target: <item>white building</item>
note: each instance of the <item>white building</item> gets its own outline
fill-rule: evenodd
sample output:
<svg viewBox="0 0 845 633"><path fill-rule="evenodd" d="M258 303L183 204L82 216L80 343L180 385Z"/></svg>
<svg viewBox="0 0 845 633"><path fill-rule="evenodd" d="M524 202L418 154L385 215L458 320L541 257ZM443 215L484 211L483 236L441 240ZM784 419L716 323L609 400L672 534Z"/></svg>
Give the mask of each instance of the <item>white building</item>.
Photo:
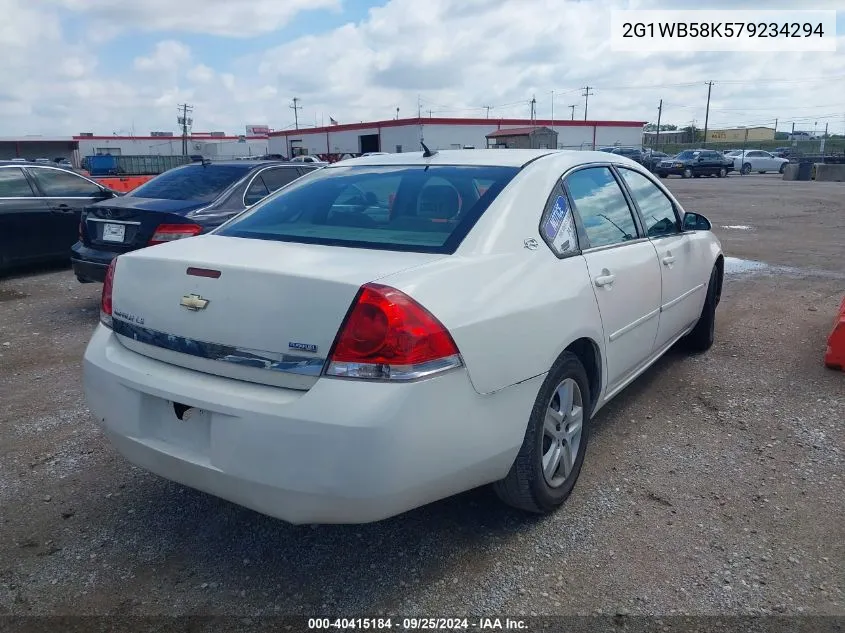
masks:
<svg viewBox="0 0 845 633"><path fill-rule="evenodd" d="M181 155L183 152L182 135L166 136L96 136L81 135L73 137L78 143L80 157L101 154L144 155ZM194 133L188 137L187 150L188 155L200 155L206 158L215 159L232 158L244 156L260 156L268 153L268 139L267 135L255 136L234 136L204 133Z"/></svg>
<svg viewBox="0 0 845 633"><path fill-rule="evenodd" d="M558 132L558 149L593 149L601 146L641 144L644 121L599 121L500 119L445 118L413 118L327 126L323 127L271 132L269 136L269 153L290 156L299 154L330 155L355 154L378 151L397 153L420 150L420 138L431 149L485 148L487 144L486 136L495 130L531 126L546 126Z"/></svg>
<svg viewBox="0 0 845 633"><path fill-rule="evenodd" d="M58 158L67 158L78 167L84 157L97 154L128 155L182 155L182 136L128 136L83 134L75 136L48 137L44 136L0 137L0 161L15 158L24 158L28 159L45 158L52 160ZM268 135L234 136L217 133L195 133L188 137L187 154L212 159L227 159L250 156L262 156L268 153Z"/></svg>

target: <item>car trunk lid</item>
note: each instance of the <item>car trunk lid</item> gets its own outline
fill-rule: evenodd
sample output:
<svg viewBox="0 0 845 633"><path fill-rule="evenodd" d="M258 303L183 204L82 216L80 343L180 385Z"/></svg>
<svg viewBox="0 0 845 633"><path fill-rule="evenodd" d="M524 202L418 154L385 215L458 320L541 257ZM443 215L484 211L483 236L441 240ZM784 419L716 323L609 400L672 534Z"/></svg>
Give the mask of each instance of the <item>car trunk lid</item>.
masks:
<svg viewBox="0 0 845 633"><path fill-rule="evenodd" d="M175 243L164 244L128 253L118 259L113 294L113 325L121 342L134 351L176 365L223 376L293 389L307 389L317 380L338 331L360 287L367 282L440 259L444 255L348 248L206 235Z"/></svg>

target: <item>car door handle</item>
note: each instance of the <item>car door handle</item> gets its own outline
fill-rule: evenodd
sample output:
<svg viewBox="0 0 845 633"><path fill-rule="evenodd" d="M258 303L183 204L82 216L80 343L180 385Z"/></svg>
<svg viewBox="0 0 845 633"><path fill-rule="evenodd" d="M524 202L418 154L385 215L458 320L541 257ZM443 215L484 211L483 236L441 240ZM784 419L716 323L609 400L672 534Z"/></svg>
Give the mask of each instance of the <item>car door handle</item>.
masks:
<svg viewBox="0 0 845 633"><path fill-rule="evenodd" d="M675 262L675 257L670 255L669 255L662 258L662 262L666 267L671 266L671 264Z"/></svg>
<svg viewBox="0 0 845 633"><path fill-rule="evenodd" d="M597 276L595 279L595 285L599 287L609 286L613 284L615 279L615 275L607 273Z"/></svg>
<svg viewBox="0 0 845 633"><path fill-rule="evenodd" d="M66 204L60 204L52 207L52 211L60 213L66 213L73 212L74 209L70 206Z"/></svg>

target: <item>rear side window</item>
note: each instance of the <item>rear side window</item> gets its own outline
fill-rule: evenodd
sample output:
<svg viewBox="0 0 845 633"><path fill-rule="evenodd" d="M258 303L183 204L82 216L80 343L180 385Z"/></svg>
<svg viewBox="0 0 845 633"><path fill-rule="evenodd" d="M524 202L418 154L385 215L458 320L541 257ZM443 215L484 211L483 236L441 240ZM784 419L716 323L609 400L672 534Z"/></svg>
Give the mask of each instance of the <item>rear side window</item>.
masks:
<svg viewBox="0 0 845 633"><path fill-rule="evenodd" d="M269 191L273 192L297 179L300 174L296 168L275 168L265 170L260 174Z"/></svg>
<svg viewBox="0 0 845 633"><path fill-rule="evenodd" d="M56 169L30 168L30 172L39 187L47 197L90 197L97 194L102 190L97 185L73 173L64 170Z"/></svg>
<svg viewBox="0 0 845 633"><path fill-rule="evenodd" d="M357 166L325 168L291 185L217 231L218 235L283 241L393 250L445 253L453 252L488 206L518 172L518 168L477 166L413 166Z"/></svg>
<svg viewBox="0 0 845 633"><path fill-rule="evenodd" d="M211 202L229 187L247 175L250 166L218 165L203 165L199 164L175 168L163 173L132 191L130 195L134 197L157 199L180 200L194 200L204 202Z"/></svg>
<svg viewBox="0 0 845 633"><path fill-rule="evenodd" d="M15 167L0 169L0 197L33 197L34 193L30 185L23 172L20 168Z"/></svg>
<svg viewBox="0 0 845 633"><path fill-rule="evenodd" d="M579 170L567 176L565 182L582 222L591 247L598 247L616 244L638 238L637 229L629 206L614 176L606 166Z"/></svg>

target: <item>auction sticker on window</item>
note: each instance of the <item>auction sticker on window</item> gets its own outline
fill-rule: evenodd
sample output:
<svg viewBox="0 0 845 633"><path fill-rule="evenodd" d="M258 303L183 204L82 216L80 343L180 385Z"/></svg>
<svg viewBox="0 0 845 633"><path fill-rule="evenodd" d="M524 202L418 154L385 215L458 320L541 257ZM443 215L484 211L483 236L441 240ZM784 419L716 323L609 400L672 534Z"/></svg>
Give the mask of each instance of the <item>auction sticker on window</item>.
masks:
<svg viewBox="0 0 845 633"><path fill-rule="evenodd" d="M563 196L558 196L551 212L543 227L544 234L552 247L558 254L563 254L576 248L575 228L572 214L569 207L567 199Z"/></svg>

